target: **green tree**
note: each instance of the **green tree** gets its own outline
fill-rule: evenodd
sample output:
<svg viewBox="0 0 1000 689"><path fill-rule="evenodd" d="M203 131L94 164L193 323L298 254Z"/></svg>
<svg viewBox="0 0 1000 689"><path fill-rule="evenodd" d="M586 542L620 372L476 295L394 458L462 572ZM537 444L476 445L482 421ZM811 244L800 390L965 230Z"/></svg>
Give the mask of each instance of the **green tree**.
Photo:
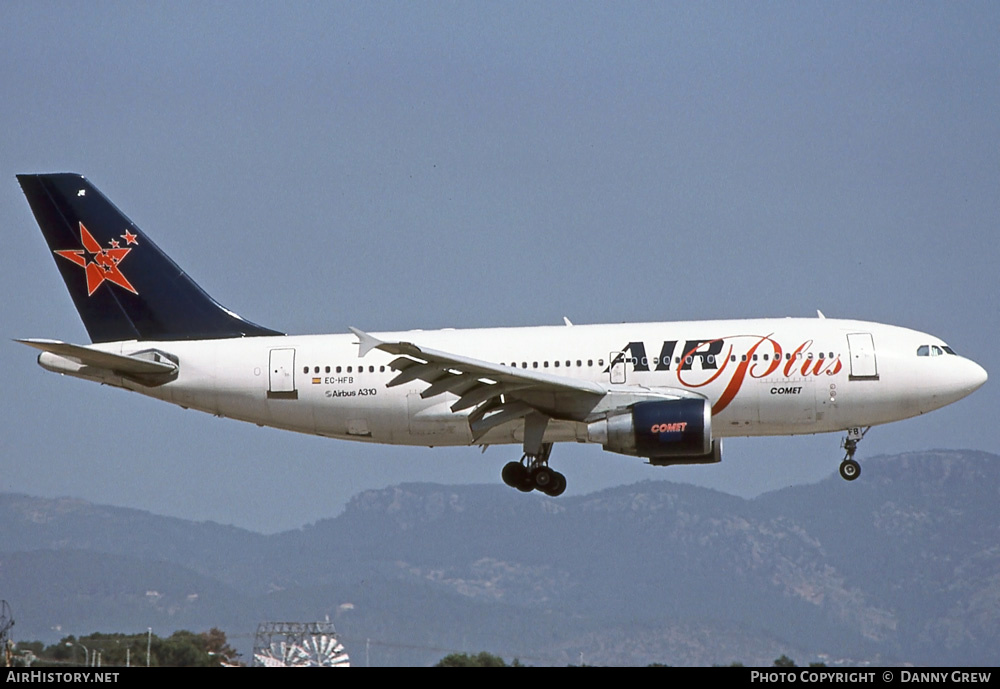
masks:
<svg viewBox="0 0 1000 689"><path fill-rule="evenodd" d="M31 644L38 659L33 665L41 667L48 665L82 665L88 658L92 664L99 656L101 666L105 667L130 665L143 667L146 663L147 640L149 642L151 666L192 667L216 667L222 664L236 664L237 653L228 643L224 632L215 627L207 632L197 633L184 630L178 631L166 639L143 632L138 634L96 633L80 637L68 636L38 652L35 647L41 647L41 643Z"/></svg>
<svg viewBox="0 0 1000 689"><path fill-rule="evenodd" d="M486 652L482 652L476 655L471 655L463 653L450 654L439 661L434 667L508 667L502 658ZM515 660L515 666L520 664Z"/></svg>
<svg viewBox="0 0 1000 689"><path fill-rule="evenodd" d="M220 662L228 664L235 664L239 662L237 658L239 654L229 645L225 633L221 630L214 627L207 632L203 632L201 635L203 637L206 651Z"/></svg>

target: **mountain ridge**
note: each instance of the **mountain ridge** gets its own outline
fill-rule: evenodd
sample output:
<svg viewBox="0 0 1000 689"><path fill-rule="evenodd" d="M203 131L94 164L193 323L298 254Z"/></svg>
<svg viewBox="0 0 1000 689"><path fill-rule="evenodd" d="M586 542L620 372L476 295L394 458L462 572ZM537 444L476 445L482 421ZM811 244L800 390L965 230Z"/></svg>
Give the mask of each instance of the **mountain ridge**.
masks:
<svg viewBox="0 0 1000 689"><path fill-rule="evenodd" d="M458 486L412 483L358 493L338 516L270 536L208 522L192 522L74 500L0 494L0 594L13 604L19 632L54 641L52 629L79 634L102 629L100 608L59 621L60 610L80 611L101 580L90 577L115 557L123 570L113 619L139 629L182 622L205 629L215 625L244 638L263 619L333 619L346 639L382 639L386 645L379 663L427 664L444 654L423 649L488 650L540 664L585 662L597 664L667 664L766 663L779 655L837 663L990 664L998 660L993 641L1000 633L1000 524L995 506L1000 495L1000 456L978 451L935 450L869 458L861 479L849 484L836 477L746 498L670 481L648 481L555 500L489 485ZM59 577L23 576L29 553L45 551ZM177 601L157 608L146 595L154 580ZM159 583L157 569L172 575Z"/></svg>

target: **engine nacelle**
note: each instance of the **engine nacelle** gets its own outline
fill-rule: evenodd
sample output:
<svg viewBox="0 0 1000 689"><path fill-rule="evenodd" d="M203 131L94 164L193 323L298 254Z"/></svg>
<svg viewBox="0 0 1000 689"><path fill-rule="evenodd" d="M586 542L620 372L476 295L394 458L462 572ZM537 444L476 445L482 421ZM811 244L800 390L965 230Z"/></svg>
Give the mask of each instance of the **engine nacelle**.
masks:
<svg viewBox="0 0 1000 689"><path fill-rule="evenodd" d="M649 458L652 464L661 465L692 463L713 463L721 460L721 444L712 440L711 427L711 406L707 400L699 398L640 402L623 411L610 413L603 419L588 424L588 440L602 444L606 451Z"/></svg>
<svg viewBox="0 0 1000 689"><path fill-rule="evenodd" d="M722 439L714 439L711 444L712 450L708 454L700 456L676 456L649 458L649 463L655 466L686 465L720 463L722 456Z"/></svg>

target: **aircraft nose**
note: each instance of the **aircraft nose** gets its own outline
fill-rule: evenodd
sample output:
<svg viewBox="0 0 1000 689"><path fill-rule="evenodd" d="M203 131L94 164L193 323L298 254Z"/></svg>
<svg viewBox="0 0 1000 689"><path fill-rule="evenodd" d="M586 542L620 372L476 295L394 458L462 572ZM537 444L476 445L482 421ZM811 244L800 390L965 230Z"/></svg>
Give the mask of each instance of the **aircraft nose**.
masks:
<svg viewBox="0 0 1000 689"><path fill-rule="evenodd" d="M966 365L962 380L965 394L970 394L986 383L988 375L985 369L975 362L967 359L965 361Z"/></svg>
<svg viewBox="0 0 1000 689"><path fill-rule="evenodd" d="M921 403L921 414L958 401L971 394L985 383L988 377L987 372L974 361L955 355L951 355L939 361L947 366L939 367L936 372L923 379L922 386L924 393Z"/></svg>

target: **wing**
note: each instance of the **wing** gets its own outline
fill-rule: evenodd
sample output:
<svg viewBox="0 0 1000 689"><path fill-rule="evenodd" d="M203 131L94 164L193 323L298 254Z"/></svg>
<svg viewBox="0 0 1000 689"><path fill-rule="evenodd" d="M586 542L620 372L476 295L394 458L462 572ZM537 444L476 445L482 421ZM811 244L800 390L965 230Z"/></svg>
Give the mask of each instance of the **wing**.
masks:
<svg viewBox="0 0 1000 689"><path fill-rule="evenodd" d="M456 354L435 350L404 341L386 342L355 328L349 328L359 339L359 356L363 357L374 348L397 356L389 366L400 373L386 385L392 388L418 379L430 385L419 394L424 400L447 392L459 397L450 408L454 413L470 409L469 422L473 437L477 440L492 428L535 412L550 418L583 422L612 408L619 408L643 399L655 398L660 399L694 396L682 390L618 389L590 381L504 366Z"/></svg>

